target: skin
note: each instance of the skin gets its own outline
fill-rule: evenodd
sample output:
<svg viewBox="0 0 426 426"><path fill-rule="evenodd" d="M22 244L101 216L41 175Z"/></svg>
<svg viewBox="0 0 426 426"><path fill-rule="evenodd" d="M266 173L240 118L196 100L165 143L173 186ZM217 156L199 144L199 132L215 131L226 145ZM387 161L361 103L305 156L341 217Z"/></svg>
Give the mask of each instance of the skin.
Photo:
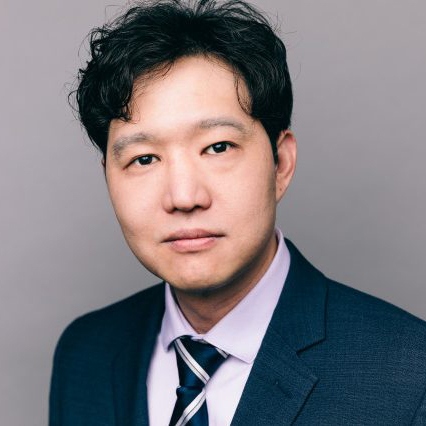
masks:
<svg viewBox="0 0 426 426"><path fill-rule="evenodd" d="M198 333L205 333L230 311L256 284L267 270L277 250L277 242L274 231L277 205L283 196L294 173L296 162L296 141L291 131L286 130L281 133L277 142L279 164L274 164L270 141L261 123L245 113L239 104L233 74L225 64L215 59L198 56L179 59L166 74L137 83L130 104L132 121L113 120L110 124L106 160L103 164L108 189L115 213L129 247L141 263L152 273L168 282L173 288L174 296L187 320ZM190 228L201 228L225 234L212 247L206 250L178 253L163 241L171 232ZM194 127L194 122L220 117L240 123L244 128L244 133L231 126L218 125L207 128ZM248 92L245 83L239 80L240 97L247 100ZM134 138L118 155L117 148L123 138ZM148 133L154 138L147 140L135 137L140 132Z"/></svg>

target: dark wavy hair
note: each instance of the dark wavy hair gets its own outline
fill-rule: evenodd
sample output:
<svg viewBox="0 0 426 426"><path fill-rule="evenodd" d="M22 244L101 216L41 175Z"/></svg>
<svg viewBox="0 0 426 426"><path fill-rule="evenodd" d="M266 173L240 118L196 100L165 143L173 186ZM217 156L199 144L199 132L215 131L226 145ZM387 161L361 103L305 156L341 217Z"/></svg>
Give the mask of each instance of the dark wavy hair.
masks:
<svg viewBox="0 0 426 426"><path fill-rule="evenodd" d="M150 0L135 3L123 14L101 27L95 28L89 33L90 51L91 57L85 68L79 70L76 89L70 93L70 103L75 98L78 116L92 143L99 148L106 160L108 132L111 119L131 120L129 106L136 80L155 75L156 71L170 68L176 60L184 56L201 55L218 59L230 66L234 73L238 95L238 80L242 79L248 88L250 99L244 104L238 96L239 103L245 112L262 123L270 139L275 165L277 161L276 142L280 132L290 127L293 100L291 82L286 60L286 48L266 18L250 4L239 0L229 0L219 4L214 0L197 0L193 3L179 0Z"/></svg>

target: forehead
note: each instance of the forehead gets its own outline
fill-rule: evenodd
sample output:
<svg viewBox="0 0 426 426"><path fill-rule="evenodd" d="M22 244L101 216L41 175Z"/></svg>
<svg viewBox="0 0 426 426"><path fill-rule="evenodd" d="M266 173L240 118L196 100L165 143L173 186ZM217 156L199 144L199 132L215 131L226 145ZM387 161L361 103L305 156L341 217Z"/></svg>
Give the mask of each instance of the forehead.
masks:
<svg viewBox="0 0 426 426"><path fill-rule="evenodd" d="M238 90L239 96L243 98L249 94L242 78L232 69L230 65L215 57L203 55L197 55L195 56L185 56L178 59L171 64L164 65L155 70L136 79L134 87L133 100L142 94L146 96L154 95L158 95L169 90L179 93L186 92L193 94L197 92L208 92L212 95L216 94L223 95L225 94L232 98L237 97L237 85L239 86Z"/></svg>
<svg viewBox="0 0 426 426"><path fill-rule="evenodd" d="M130 123L117 120L111 122L109 139L115 139L119 136L125 136L137 130L145 130L149 133L159 133L177 132L198 128L193 124L219 117L223 117L240 122L245 122L247 126L254 120L241 108L240 101L245 105L248 99L248 91L243 80L237 80L230 67L226 64L217 60L200 56L180 58L165 72L159 72L145 77L136 82L132 98L129 105L131 117Z"/></svg>

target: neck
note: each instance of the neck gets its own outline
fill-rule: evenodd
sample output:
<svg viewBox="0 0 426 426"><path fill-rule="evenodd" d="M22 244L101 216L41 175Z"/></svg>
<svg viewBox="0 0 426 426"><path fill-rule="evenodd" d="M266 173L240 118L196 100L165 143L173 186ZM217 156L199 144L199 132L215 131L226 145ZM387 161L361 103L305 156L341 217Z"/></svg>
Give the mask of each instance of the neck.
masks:
<svg viewBox="0 0 426 426"><path fill-rule="evenodd" d="M236 279L219 288L196 294L183 291L176 288L172 288L175 299L185 317L197 333L201 334L205 334L240 302L260 280L269 267L275 255L278 245L277 239L274 232L266 247L262 252L242 274Z"/></svg>

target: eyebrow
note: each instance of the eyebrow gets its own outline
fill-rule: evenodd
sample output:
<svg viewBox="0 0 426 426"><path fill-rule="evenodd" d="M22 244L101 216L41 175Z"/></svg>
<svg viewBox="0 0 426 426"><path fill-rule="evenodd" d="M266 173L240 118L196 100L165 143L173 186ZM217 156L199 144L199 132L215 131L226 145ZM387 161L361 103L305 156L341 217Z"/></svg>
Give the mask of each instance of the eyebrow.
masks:
<svg viewBox="0 0 426 426"><path fill-rule="evenodd" d="M231 118L221 117L205 119L196 122L193 126L194 129L202 129L204 130L219 127L230 127L235 129L244 135L247 136L249 132L244 124ZM118 160L120 157L123 150L130 145L148 141L151 142L155 140L155 136L145 132L138 132L128 136L119 137L112 145L112 150L114 157Z"/></svg>

